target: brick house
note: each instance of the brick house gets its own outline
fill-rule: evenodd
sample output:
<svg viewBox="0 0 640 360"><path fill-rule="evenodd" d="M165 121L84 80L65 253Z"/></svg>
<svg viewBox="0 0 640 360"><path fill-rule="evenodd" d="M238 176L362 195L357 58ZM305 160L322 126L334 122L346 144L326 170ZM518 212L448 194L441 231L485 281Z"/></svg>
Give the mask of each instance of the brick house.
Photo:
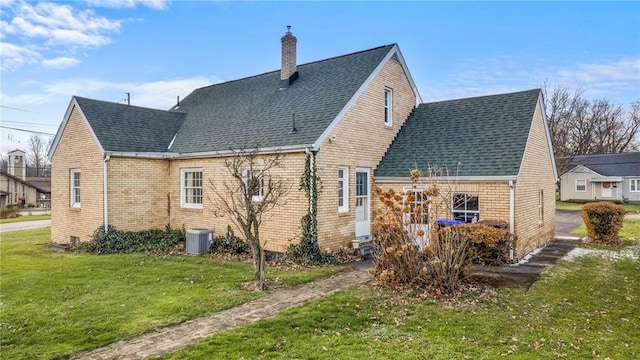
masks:
<svg viewBox="0 0 640 360"><path fill-rule="evenodd" d="M354 238L370 235L372 200L371 193L372 183L377 181L374 171L406 120L422 101L398 46L394 44L300 65L296 64L296 38L288 31L282 38L282 66L280 70L197 89L166 111L100 101L73 96L49 153L52 164L52 242L65 243L88 240L99 225L108 224L123 230L139 230L166 226L213 229L214 234L221 234L230 222L227 218L214 216L211 202L213 198L209 184L223 181L226 173L223 161L230 156L230 148L257 148L264 154L276 152L284 154L284 168L276 175L294 184L284 207L276 208L263 223L261 233L266 249L281 252L300 240L300 220L309 210L309 198L297 185L309 163L315 163L321 186L317 199L317 229L321 249L335 249L349 245ZM545 141L543 153L549 150Z"/></svg>

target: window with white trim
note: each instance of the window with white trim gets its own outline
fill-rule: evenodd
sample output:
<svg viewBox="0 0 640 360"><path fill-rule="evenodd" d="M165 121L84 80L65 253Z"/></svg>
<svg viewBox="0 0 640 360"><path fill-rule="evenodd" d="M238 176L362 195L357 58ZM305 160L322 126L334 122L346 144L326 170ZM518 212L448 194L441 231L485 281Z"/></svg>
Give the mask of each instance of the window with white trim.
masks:
<svg viewBox="0 0 640 360"><path fill-rule="evenodd" d="M384 88L384 122L385 126L391 127L393 124L392 105L393 101L393 97L392 90L388 88Z"/></svg>
<svg viewBox="0 0 640 360"><path fill-rule="evenodd" d="M202 168L183 168L181 171L181 207L186 208L202 209L203 191L203 173Z"/></svg>
<svg viewBox="0 0 640 360"><path fill-rule="evenodd" d="M338 195L337 193L338 200L338 212L349 212L348 195L348 167L338 167Z"/></svg>
<svg viewBox="0 0 640 360"><path fill-rule="evenodd" d="M70 207L81 207L81 173L80 169L70 169Z"/></svg>
<svg viewBox="0 0 640 360"><path fill-rule="evenodd" d="M431 205L428 196L425 195L423 189L408 187L403 187L403 201L409 208L409 212L404 214L404 228L413 236L416 243L421 250L426 246L430 244L431 223L430 219Z"/></svg>
<svg viewBox="0 0 640 360"><path fill-rule="evenodd" d="M640 192L640 179L630 179L630 192Z"/></svg>
<svg viewBox="0 0 640 360"><path fill-rule="evenodd" d="M539 190L538 197L538 221L539 225L543 225L544 209L544 195L543 190Z"/></svg>
<svg viewBox="0 0 640 360"><path fill-rule="evenodd" d="M576 179L575 187L575 191L578 192L586 192L586 180L582 179Z"/></svg>
<svg viewBox="0 0 640 360"><path fill-rule="evenodd" d="M247 195L251 195L252 201L262 201L263 197L263 185L264 187L263 178L263 173L261 169L243 169L243 181Z"/></svg>
<svg viewBox="0 0 640 360"><path fill-rule="evenodd" d="M452 214L454 219L463 221L466 223L473 223L477 222L480 218L479 203L479 197L477 194L463 193L453 193L452 196Z"/></svg>

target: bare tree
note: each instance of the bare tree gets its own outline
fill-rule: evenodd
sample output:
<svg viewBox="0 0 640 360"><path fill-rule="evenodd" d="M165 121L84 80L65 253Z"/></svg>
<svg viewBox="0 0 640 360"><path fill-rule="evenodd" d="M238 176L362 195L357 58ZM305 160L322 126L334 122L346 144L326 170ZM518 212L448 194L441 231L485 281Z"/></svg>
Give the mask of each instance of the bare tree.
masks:
<svg viewBox="0 0 640 360"><path fill-rule="evenodd" d="M573 93L567 87L556 87L550 94L545 87L547 118L552 140L558 172L561 173L567 170L566 166L573 156L581 154L614 153L637 150L639 145L636 138L640 132L640 101L635 102L628 111L604 99L598 100L589 100L584 98L584 90L579 86Z"/></svg>
<svg viewBox="0 0 640 360"><path fill-rule="evenodd" d="M278 153L266 155L260 155L257 149L233 151L233 155L225 160L225 166L228 176L221 182L210 179L209 182L214 194L214 199L210 199L216 215L228 215L231 222L241 230L252 254L254 269L254 279L259 290L265 290L265 259L264 244L261 240L259 231L264 215L274 208L285 204L285 198L291 187L291 183L275 174L275 170L283 167L283 155Z"/></svg>
<svg viewBox="0 0 640 360"><path fill-rule="evenodd" d="M48 140L41 136L37 135L33 135L28 139L27 162L28 176L32 176L41 177L49 175L49 165L47 157L47 153L51 144L51 139Z"/></svg>
<svg viewBox="0 0 640 360"><path fill-rule="evenodd" d="M8 172L8 159L6 155L0 153L0 170L7 172Z"/></svg>

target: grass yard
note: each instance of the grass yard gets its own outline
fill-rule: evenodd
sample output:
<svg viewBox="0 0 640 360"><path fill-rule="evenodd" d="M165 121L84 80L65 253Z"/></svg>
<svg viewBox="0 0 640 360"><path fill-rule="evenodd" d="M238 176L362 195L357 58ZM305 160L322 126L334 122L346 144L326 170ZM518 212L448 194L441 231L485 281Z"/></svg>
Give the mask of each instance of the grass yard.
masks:
<svg viewBox="0 0 640 360"><path fill-rule="evenodd" d="M15 218L1 219L0 220L0 224L26 221L43 220L47 220L51 219L51 215L30 215L28 216L20 216Z"/></svg>
<svg viewBox="0 0 640 360"><path fill-rule="evenodd" d="M624 238L636 240L640 241L640 220L636 220L624 219L623 222L622 228L619 235ZM586 236L587 232L586 228L584 224L571 232L577 235Z"/></svg>
<svg viewBox="0 0 640 360"><path fill-rule="evenodd" d="M242 283L251 279L253 265L243 262L231 262L205 257L177 256L160 256L140 254L112 255L96 255L52 252L46 248L50 238L50 229L41 229L2 233L0 243L0 354L2 359L43 359L64 358L75 352L95 348L157 328L173 324L238 305L261 296L261 294L244 288ZM267 276L290 286L341 271L337 266L293 271L289 270L267 269Z"/></svg>
<svg viewBox="0 0 640 360"><path fill-rule="evenodd" d="M582 210L584 203L568 202L556 201L556 210L574 210L578 211ZM640 204L617 204L623 207L627 212L636 213L640 213Z"/></svg>
<svg viewBox="0 0 640 360"><path fill-rule="evenodd" d="M167 355L163 359L325 359L491 359L502 358L529 359L608 359L640 359L640 278L640 247L637 242L625 251L635 255L635 259L609 260L597 257L583 257L561 262L542 275L529 291L503 289L454 304L430 301L419 301L370 287L349 288L334 295L288 311L266 320L212 337L182 351Z"/></svg>

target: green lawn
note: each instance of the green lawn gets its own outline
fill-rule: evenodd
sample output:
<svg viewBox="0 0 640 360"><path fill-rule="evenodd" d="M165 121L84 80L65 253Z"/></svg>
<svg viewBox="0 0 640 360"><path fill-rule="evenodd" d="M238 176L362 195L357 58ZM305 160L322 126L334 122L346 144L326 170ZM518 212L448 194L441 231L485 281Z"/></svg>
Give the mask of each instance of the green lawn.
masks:
<svg viewBox="0 0 640 360"><path fill-rule="evenodd" d="M6 223L10 223L26 221L43 220L47 220L51 219L51 215L31 215L29 216L20 216L15 218L1 219L0 220L0 224Z"/></svg>
<svg viewBox="0 0 640 360"><path fill-rule="evenodd" d="M556 201L556 210L575 210L577 211L582 210L583 203L568 202ZM627 212L636 213L640 212L640 204L618 204L623 207Z"/></svg>
<svg viewBox="0 0 640 360"><path fill-rule="evenodd" d="M52 252L46 248L51 234L49 228L3 233L0 242L0 351L2 359L42 359L63 358L74 352L95 348L157 328L177 323L241 304L263 295L243 287L242 283L251 279L252 265L246 262L232 262L206 257L178 256L156 256L140 254L114 255L96 255ZM301 283L339 271L338 266L295 271L267 269L267 276L289 285Z"/></svg>
<svg viewBox="0 0 640 360"><path fill-rule="evenodd" d="M631 239L640 240L640 220L636 220L624 219L622 228L620 232L620 236L624 238ZM585 236L587 235L587 231L584 224L571 232L574 234Z"/></svg>
<svg viewBox="0 0 640 360"><path fill-rule="evenodd" d="M421 301L369 287L350 288L334 295L288 311L269 319L215 336L183 350L163 357L167 359L379 359L491 359L504 358L527 359L607 359L640 359L640 260L640 247L636 241L631 249L637 259L607 260L595 257L584 257L560 262L545 273L529 290L502 289L484 296L470 296L464 301L456 303Z"/></svg>

